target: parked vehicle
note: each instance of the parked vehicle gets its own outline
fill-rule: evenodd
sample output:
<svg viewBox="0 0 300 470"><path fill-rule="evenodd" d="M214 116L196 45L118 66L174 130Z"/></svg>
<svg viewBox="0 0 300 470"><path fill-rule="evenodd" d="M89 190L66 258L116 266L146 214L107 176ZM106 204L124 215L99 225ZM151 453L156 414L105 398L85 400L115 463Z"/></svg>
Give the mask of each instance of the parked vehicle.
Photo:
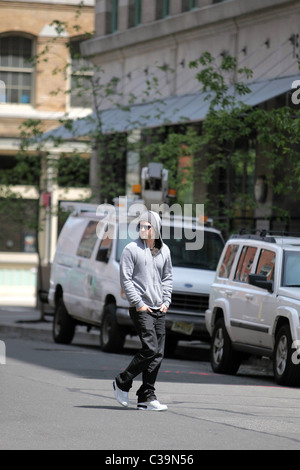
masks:
<svg viewBox="0 0 300 470"><path fill-rule="evenodd" d="M68 343L72 341L77 324L100 328L100 343L103 351L119 352L123 346L127 334L135 335L128 309L128 303L120 287L119 274L119 263L123 247L132 240L132 230L138 236L133 216L127 213L125 218L121 208L115 212L116 217L108 218L106 213L96 212L97 206L73 203L74 212L69 216L59 236L50 276L49 303L55 310L53 325L53 337L57 343ZM175 218L163 223L168 225L167 236L164 241L170 246L173 265L174 284L172 302L166 317L167 339L166 343L168 351L174 349L179 338L209 340L205 324L205 311L208 306L209 291L214 278L216 266L224 245L220 232L210 227L196 226L194 220L184 224L182 236L178 238L178 230L182 221ZM191 233L204 232L204 244L201 250L186 250L184 244L191 241Z"/></svg>
<svg viewBox="0 0 300 470"><path fill-rule="evenodd" d="M263 234L261 236L251 235L240 235L232 236L225 246L218 265L215 279L212 285L209 302L209 308L206 312L206 325L212 339L211 350L211 368L217 373L236 374L245 355L265 356L272 359L274 376L277 383L283 385L300 385L300 368L299 364L300 338L300 238L275 236Z"/></svg>

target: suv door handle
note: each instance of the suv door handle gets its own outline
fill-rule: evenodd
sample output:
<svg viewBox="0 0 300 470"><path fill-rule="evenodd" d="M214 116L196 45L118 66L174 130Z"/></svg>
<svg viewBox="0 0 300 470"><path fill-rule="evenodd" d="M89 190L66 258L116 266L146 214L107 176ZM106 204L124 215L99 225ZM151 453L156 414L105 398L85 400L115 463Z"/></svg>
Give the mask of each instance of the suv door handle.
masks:
<svg viewBox="0 0 300 470"><path fill-rule="evenodd" d="M230 290L226 290L225 292L228 297L231 297L233 294L234 293Z"/></svg>
<svg viewBox="0 0 300 470"><path fill-rule="evenodd" d="M253 300L253 295L251 294L247 294L245 295L246 299L251 300Z"/></svg>

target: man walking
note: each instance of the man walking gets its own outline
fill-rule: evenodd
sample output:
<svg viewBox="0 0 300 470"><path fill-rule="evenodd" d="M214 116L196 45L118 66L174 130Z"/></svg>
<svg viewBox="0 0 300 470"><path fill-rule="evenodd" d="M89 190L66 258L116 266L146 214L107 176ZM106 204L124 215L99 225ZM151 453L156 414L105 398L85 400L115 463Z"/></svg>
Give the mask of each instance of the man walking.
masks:
<svg viewBox="0 0 300 470"><path fill-rule="evenodd" d="M113 382L114 394L119 403L127 407L129 403L128 393L136 376L142 373L142 384L136 394L138 398L137 409L159 411L167 410L167 406L160 404L155 395L155 384L158 372L164 355L165 337L165 315L171 302L172 284L172 266L169 248L163 242L160 234L161 222L159 215L152 211L147 211L141 215L138 226L139 238L126 246L122 254L120 262L120 276L121 286L130 304L129 312L134 325L142 343L142 347L133 358L126 370L118 375Z"/></svg>

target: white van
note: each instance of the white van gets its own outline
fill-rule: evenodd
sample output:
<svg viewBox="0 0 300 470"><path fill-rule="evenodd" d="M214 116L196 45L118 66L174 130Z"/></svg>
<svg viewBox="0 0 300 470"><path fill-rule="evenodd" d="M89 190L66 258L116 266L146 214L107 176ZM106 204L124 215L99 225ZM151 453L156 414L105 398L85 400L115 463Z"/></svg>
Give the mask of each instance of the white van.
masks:
<svg viewBox="0 0 300 470"><path fill-rule="evenodd" d="M132 239L132 227L137 237L135 218L127 214L125 223L120 210L115 217L109 219L105 213L99 213L94 205L73 203L75 210L68 218L60 234L51 271L48 298L49 304L54 308L53 337L56 343L71 343L77 324L100 328L100 344L103 351L117 352L121 350L124 344L126 335L136 335L129 314L127 301L120 287L119 274L119 263L122 250ZM173 267L173 287L172 302L166 316L167 335L166 340L166 349L170 352L175 348L179 339L192 340L209 340L205 324L205 312L208 307L209 292L213 281L218 261L224 245L223 239L219 231L209 227L195 228L204 231L204 244L201 250L185 250L185 243L192 238L185 239L185 230L180 238L175 226L180 224L170 219L167 238L163 237L171 252Z"/></svg>

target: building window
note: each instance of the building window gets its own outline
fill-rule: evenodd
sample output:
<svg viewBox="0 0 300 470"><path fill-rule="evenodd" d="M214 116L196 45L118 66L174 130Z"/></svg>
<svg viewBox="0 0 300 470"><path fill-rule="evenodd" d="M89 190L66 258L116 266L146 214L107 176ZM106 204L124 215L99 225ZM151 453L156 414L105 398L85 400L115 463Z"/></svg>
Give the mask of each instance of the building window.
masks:
<svg viewBox="0 0 300 470"><path fill-rule="evenodd" d="M193 9L198 8L198 0L182 0L182 12L184 12L189 11Z"/></svg>
<svg viewBox="0 0 300 470"><path fill-rule="evenodd" d="M36 224L38 209L38 201L30 199L8 197L5 199L0 197L0 224L1 228L0 239L0 252L36 252Z"/></svg>
<svg viewBox="0 0 300 470"><path fill-rule="evenodd" d="M134 0L134 26L137 26L141 24L142 22L142 0Z"/></svg>
<svg viewBox="0 0 300 470"><path fill-rule="evenodd" d="M129 9L128 18L128 28L130 28L138 26L143 23L142 22L142 1L144 0L129 0L129 6L128 4Z"/></svg>
<svg viewBox="0 0 300 470"><path fill-rule="evenodd" d="M87 60L82 57L80 50L80 43L84 40L82 39L78 40L72 40L70 44L71 66L71 82L70 103L71 107L91 108L93 107L92 90L93 68L91 63Z"/></svg>
<svg viewBox="0 0 300 470"><path fill-rule="evenodd" d="M33 70L32 65L29 60L32 56L33 41L27 38L20 36L2 36L0 39L0 80L4 82L5 86L5 102L10 103L30 104L32 101Z"/></svg>
<svg viewBox="0 0 300 470"><path fill-rule="evenodd" d="M170 0L157 0L156 3L156 18L157 20L165 18L169 16L170 14Z"/></svg>
<svg viewBox="0 0 300 470"><path fill-rule="evenodd" d="M119 4L118 0L112 0L112 4L111 19L111 33L118 31L118 8Z"/></svg>

